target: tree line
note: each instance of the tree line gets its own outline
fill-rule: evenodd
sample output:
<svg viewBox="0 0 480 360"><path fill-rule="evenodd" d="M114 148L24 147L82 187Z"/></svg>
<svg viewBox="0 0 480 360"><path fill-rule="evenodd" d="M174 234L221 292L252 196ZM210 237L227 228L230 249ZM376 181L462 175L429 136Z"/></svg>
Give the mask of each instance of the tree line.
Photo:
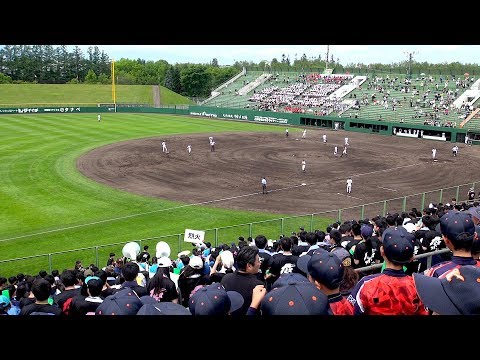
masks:
<svg viewBox="0 0 480 360"><path fill-rule="evenodd" d="M292 71L299 72L322 72L326 67L334 69L334 73L371 74L415 74L463 76L466 72L473 76L480 74L480 67L476 64L447 63L439 64L420 63L413 61L407 61L391 64L352 64L342 65L339 59L332 54L328 59L321 56L308 58L304 53L299 59L292 60L283 53L280 59L274 58L270 61L262 61L258 63L237 60L232 66L219 66L216 58L207 64L180 63L170 64L164 60L152 61L125 59L123 58L115 62L115 83L127 85L162 85L175 92L188 97L204 98L209 96L211 91L240 72L244 66L248 70L282 72ZM0 49L0 83L26 83L57 84L74 83L111 84L111 58L96 46L88 48L86 55L77 45L70 52L64 44L57 47L50 45L7 45Z"/></svg>

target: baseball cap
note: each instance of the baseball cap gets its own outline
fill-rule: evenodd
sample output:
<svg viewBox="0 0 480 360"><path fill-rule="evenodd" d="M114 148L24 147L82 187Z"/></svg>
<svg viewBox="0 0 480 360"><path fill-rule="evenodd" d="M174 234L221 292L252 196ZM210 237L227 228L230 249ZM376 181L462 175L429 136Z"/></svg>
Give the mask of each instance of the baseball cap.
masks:
<svg viewBox="0 0 480 360"><path fill-rule="evenodd" d="M373 232L373 227L369 225L365 224L361 226L361 235L364 239L365 238L372 236Z"/></svg>
<svg viewBox="0 0 480 360"><path fill-rule="evenodd" d="M306 255L299 258L297 262L297 267L306 274L310 274L315 280L326 286L330 289L334 289L338 287L343 278L344 272L344 267L339 257L335 254L322 249L319 249L314 252L312 256Z"/></svg>
<svg viewBox="0 0 480 360"><path fill-rule="evenodd" d="M477 217L475 218L480 219L480 207L475 207L474 206L470 207L467 211L473 216L471 217Z"/></svg>
<svg viewBox="0 0 480 360"><path fill-rule="evenodd" d="M168 302L158 302L154 303L148 303L143 305L138 311L135 315L192 315L189 310L180 304L176 303Z"/></svg>
<svg viewBox="0 0 480 360"><path fill-rule="evenodd" d="M143 305L142 301L141 301L137 295L133 290L129 288L125 288L120 290L113 294L106 297L96 310L94 315L135 315L138 311Z"/></svg>
<svg viewBox="0 0 480 360"><path fill-rule="evenodd" d="M170 258L166 257L162 257L157 260L158 267L170 267L172 264L172 262Z"/></svg>
<svg viewBox="0 0 480 360"><path fill-rule="evenodd" d="M302 282L309 282L309 280L303 275L299 273L295 273L291 272L293 273L285 273L281 274L273 284L272 287L274 288L283 286L287 285L291 283Z"/></svg>
<svg viewBox="0 0 480 360"><path fill-rule="evenodd" d="M382 237L382 245L384 249L385 255L389 260L400 264L404 264L409 263L414 253L414 249L415 235L408 233L406 229L402 227L390 227L385 230Z"/></svg>
<svg viewBox="0 0 480 360"><path fill-rule="evenodd" d="M189 264L192 268L197 269L202 269L204 265L202 260L201 257L198 256L194 256L190 258Z"/></svg>
<svg viewBox="0 0 480 360"><path fill-rule="evenodd" d="M332 315L328 301L328 296L315 287L315 285L309 282L295 282L294 281L284 286L274 288L262 299L261 306L262 315Z"/></svg>
<svg viewBox="0 0 480 360"><path fill-rule="evenodd" d="M352 264L352 259L350 253L344 248L340 246L337 246L330 250L330 252L334 254L339 258L342 263L344 267L347 266L351 266Z"/></svg>
<svg viewBox="0 0 480 360"><path fill-rule="evenodd" d="M449 211L440 218L440 229L442 234L451 240L456 240L457 236L462 233L468 233L469 235L473 235L475 231L475 226L471 214L468 212L453 211Z"/></svg>
<svg viewBox="0 0 480 360"><path fill-rule="evenodd" d="M219 283L214 283L210 285L200 287L191 297L188 302L189 309L192 315L215 315L222 316L235 311L242 307L244 300L243 296L236 291L226 291L224 287Z"/></svg>
<svg viewBox="0 0 480 360"><path fill-rule="evenodd" d="M444 278L439 278L427 276L420 273L413 273L413 276L418 295L427 308L441 315L480 315L480 268L472 265L467 265L455 269Z"/></svg>

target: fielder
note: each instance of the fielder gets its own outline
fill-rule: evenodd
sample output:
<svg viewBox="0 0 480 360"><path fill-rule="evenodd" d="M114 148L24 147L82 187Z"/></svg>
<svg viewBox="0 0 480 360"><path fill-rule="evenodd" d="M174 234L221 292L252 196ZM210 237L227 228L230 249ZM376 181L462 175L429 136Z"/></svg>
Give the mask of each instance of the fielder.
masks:
<svg viewBox="0 0 480 360"><path fill-rule="evenodd" d="M323 139L323 143L326 144L327 142L327 135L325 134L324 133L322 137Z"/></svg>
<svg viewBox="0 0 480 360"><path fill-rule="evenodd" d="M289 133L289 131L287 127L285 131L285 135L288 139Z"/></svg>
<svg viewBox="0 0 480 360"><path fill-rule="evenodd" d="M304 129L302 134L302 138L305 139L306 137L306 131L308 130Z"/></svg>
<svg viewBox="0 0 480 360"><path fill-rule="evenodd" d="M350 176L347 180L346 185L346 190L347 194L350 194L352 189L352 182L353 182Z"/></svg>
<svg viewBox="0 0 480 360"><path fill-rule="evenodd" d="M458 149L459 149L457 145L455 145L452 149L452 153L454 157L456 157L458 153Z"/></svg>
<svg viewBox="0 0 480 360"><path fill-rule="evenodd" d="M167 153L168 153L168 151L167 146L165 141L163 141L162 144L162 152Z"/></svg>
<svg viewBox="0 0 480 360"><path fill-rule="evenodd" d="M262 192L263 194L267 194L267 182L265 177L263 177L261 181L262 187Z"/></svg>
<svg viewBox="0 0 480 360"><path fill-rule="evenodd" d="M349 138L347 137L345 137L344 142L345 147L348 146L349 146Z"/></svg>
<svg viewBox="0 0 480 360"><path fill-rule="evenodd" d="M215 142L212 137L212 141L211 139L210 144L211 152L215 152Z"/></svg>
<svg viewBox="0 0 480 360"><path fill-rule="evenodd" d="M189 155L191 155L191 151L192 147L189 143L189 145L187 145L187 150Z"/></svg>
<svg viewBox="0 0 480 360"><path fill-rule="evenodd" d="M344 145L343 150L341 156L341 157L345 156L346 158L347 154L347 147L345 146Z"/></svg>
<svg viewBox="0 0 480 360"><path fill-rule="evenodd" d="M101 120L101 115L99 114L98 113L97 118L98 122L102 121Z"/></svg>
<svg viewBox="0 0 480 360"><path fill-rule="evenodd" d="M334 156L337 156L338 152L338 146L335 146L334 149L334 153L333 151Z"/></svg>
<svg viewBox="0 0 480 360"><path fill-rule="evenodd" d="M432 150L432 158L435 162L436 158L436 154L437 150L438 149L434 148Z"/></svg>
<svg viewBox="0 0 480 360"><path fill-rule="evenodd" d="M302 160L302 171L305 172L306 170L306 161L304 160Z"/></svg>

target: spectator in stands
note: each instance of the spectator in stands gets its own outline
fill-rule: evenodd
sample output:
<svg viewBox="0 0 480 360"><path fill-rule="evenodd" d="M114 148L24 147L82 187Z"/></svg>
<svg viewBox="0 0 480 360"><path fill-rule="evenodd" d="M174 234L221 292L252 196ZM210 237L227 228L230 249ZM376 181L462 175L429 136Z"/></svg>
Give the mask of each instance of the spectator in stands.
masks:
<svg viewBox="0 0 480 360"><path fill-rule="evenodd" d="M280 239L280 249L279 253L273 255L270 259L267 272L265 277L267 284L267 288L268 292L271 288L271 285L276 281L281 274L286 273L297 272L297 266L298 256L292 254L292 250L293 242L290 237L284 237Z"/></svg>
<svg viewBox="0 0 480 360"><path fill-rule="evenodd" d="M69 299L75 296L80 294L81 290L76 287L77 281L77 277L75 271L67 269L68 270L64 270L60 276L60 282L64 285L64 290L59 293L53 297L54 303L60 308L62 312L67 313L69 305L68 304L64 306L65 302ZM51 284L50 289L51 291ZM33 287L32 290L33 293Z"/></svg>
<svg viewBox="0 0 480 360"><path fill-rule="evenodd" d="M116 265L115 264L115 253L111 252L109 255L109 259L107 261L106 266Z"/></svg>
<svg viewBox="0 0 480 360"><path fill-rule="evenodd" d="M479 284L480 274L480 268L476 266L466 265L455 269L447 276L443 278L434 278L416 273L413 276L418 294L425 305L433 314L444 315L480 315L480 288Z"/></svg>
<svg viewBox="0 0 480 360"><path fill-rule="evenodd" d="M256 275L261 265L258 248L254 246L246 246L239 250L236 260L237 271L227 274L222 278L221 283L227 291L237 291L244 297L244 303L242 307L236 311L232 312L233 316L241 315L245 315L252 301L252 293L255 286L265 284L257 278Z"/></svg>
<svg viewBox="0 0 480 360"><path fill-rule="evenodd" d="M314 250L313 256L305 255L300 258L297 263L299 269L307 275L308 280L327 296L330 307L334 315L353 315L353 307L351 303L344 298L340 292L340 285L343 279L344 273L344 268L342 262L339 257L335 254L322 249Z"/></svg>
<svg viewBox="0 0 480 360"><path fill-rule="evenodd" d="M154 298L158 302L169 302L178 303L178 299L179 297L176 284L170 278L167 274L169 274L169 270L171 265L171 260L166 257L162 257L159 266L155 275L148 281L147 286L147 291L150 297Z"/></svg>
<svg viewBox="0 0 480 360"><path fill-rule="evenodd" d="M213 282L220 282L224 275L228 273L232 273L235 271L233 254L228 250L223 251L216 257L215 262L210 271L210 280L213 284Z"/></svg>
<svg viewBox="0 0 480 360"><path fill-rule="evenodd" d="M62 309L55 304L51 305L48 301L51 293L51 287L50 283L46 280L42 278L39 278L33 282L32 287L32 292L36 301L30 304L23 307L20 312L20 315L44 315L49 314L58 316L62 314Z"/></svg>
<svg viewBox="0 0 480 360"><path fill-rule="evenodd" d="M331 253L335 254L341 261L343 265L344 269L344 274L341 282L339 286L340 293L345 297L348 297L355 286L358 282L360 277L358 273L354 269L352 265L352 258L349 252L345 249L341 247L336 247L331 250Z"/></svg>
<svg viewBox="0 0 480 360"><path fill-rule="evenodd" d="M256 275L258 279L265 283L265 277L269 264L270 259L272 255L272 253L271 252L266 250L267 244L268 246L268 241L266 237L263 235L257 235L254 241L255 245L259 250L259 256L261 264L259 269Z"/></svg>
<svg viewBox="0 0 480 360"><path fill-rule="evenodd" d="M135 291L139 297L146 295L149 295L145 287L141 285L137 282L137 277L140 271L139 267L136 263L132 262L128 262L123 265L122 269L122 273L121 275L124 280L118 290L119 291L125 288L129 288Z"/></svg>
<svg viewBox="0 0 480 360"><path fill-rule="evenodd" d="M354 306L355 315L428 315L416 291L413 278L403 272L403 265L410 262L413 257L414 248L413 244L415 240L414 236L406 231L403 227L394 227L384 230L382 238L383 242L380 248L381 254L385 261L386 267L382 273L366 276L360 279L348 299Z"/></svg>
<svg viewBox="0 0 480 360"><path fill-rule="evenodd" d="M104 284L103 280L96 276L88 276L85 280L85 286L86 295L82 294L77 295L73 297L70 307L68 316L73 317L77 317L87 315L94 315L97 308L102 303L104 298L101 296Z"/></svg>
<svg viewBox="0 0 480 360"><path fill-rule="evenodd" d="M452 271L460 266L469 265L480 266L480 263L473 258L471 252L472 247L475 236L475 226L472 216L469 212L463 211L450 210L440 218L440 228L445 244L453 253L451 260L443 262L425 270L424 274L428 276L444 278Z"/></svg>
<svg viewBox="0 0 480 360"><path fill-rule="evenodd" d="M184 307L188 307L188 303L190 295L194 288L201 285L205 285L209 283L209 275L205 275L203 270L204 268L204 262L200 256L193 256L190 260L187 266L184 267L178 279L178 285L181 299L181 303Z"/></svg>

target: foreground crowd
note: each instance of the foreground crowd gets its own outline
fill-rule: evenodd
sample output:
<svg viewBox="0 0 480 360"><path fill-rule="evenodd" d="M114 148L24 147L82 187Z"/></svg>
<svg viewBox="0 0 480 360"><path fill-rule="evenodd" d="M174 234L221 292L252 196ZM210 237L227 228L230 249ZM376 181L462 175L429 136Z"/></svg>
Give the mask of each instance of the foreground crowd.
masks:
<svg viewBox="0 0 480 360"><path fill-rule="evenodd" d="M135 259L121 258L116 260L113 252L103 270L91 264L86 270L78 260L74 268L49 274L41 270L37 276L19 275L0 279L0 313L4 315L54 315L72 317L88 315L222 315L245 316L296 315L462 315L480 314L480 298L479 235L480 207L475 203L471 206L465 204L440 206L432 204L421 213L412 208L411 212L333 224L324 231L306 232L301 227L299 232L272 242L262 235L213 248L210 243L198 244L190 251L183 251L175 261L160 253L151 258L147 246ZM451 252L433 256L429 268L425 259L415 259L416 254L438 250L447 247ZM367 265L383 264L381 270L368 270Z"/></svg>

